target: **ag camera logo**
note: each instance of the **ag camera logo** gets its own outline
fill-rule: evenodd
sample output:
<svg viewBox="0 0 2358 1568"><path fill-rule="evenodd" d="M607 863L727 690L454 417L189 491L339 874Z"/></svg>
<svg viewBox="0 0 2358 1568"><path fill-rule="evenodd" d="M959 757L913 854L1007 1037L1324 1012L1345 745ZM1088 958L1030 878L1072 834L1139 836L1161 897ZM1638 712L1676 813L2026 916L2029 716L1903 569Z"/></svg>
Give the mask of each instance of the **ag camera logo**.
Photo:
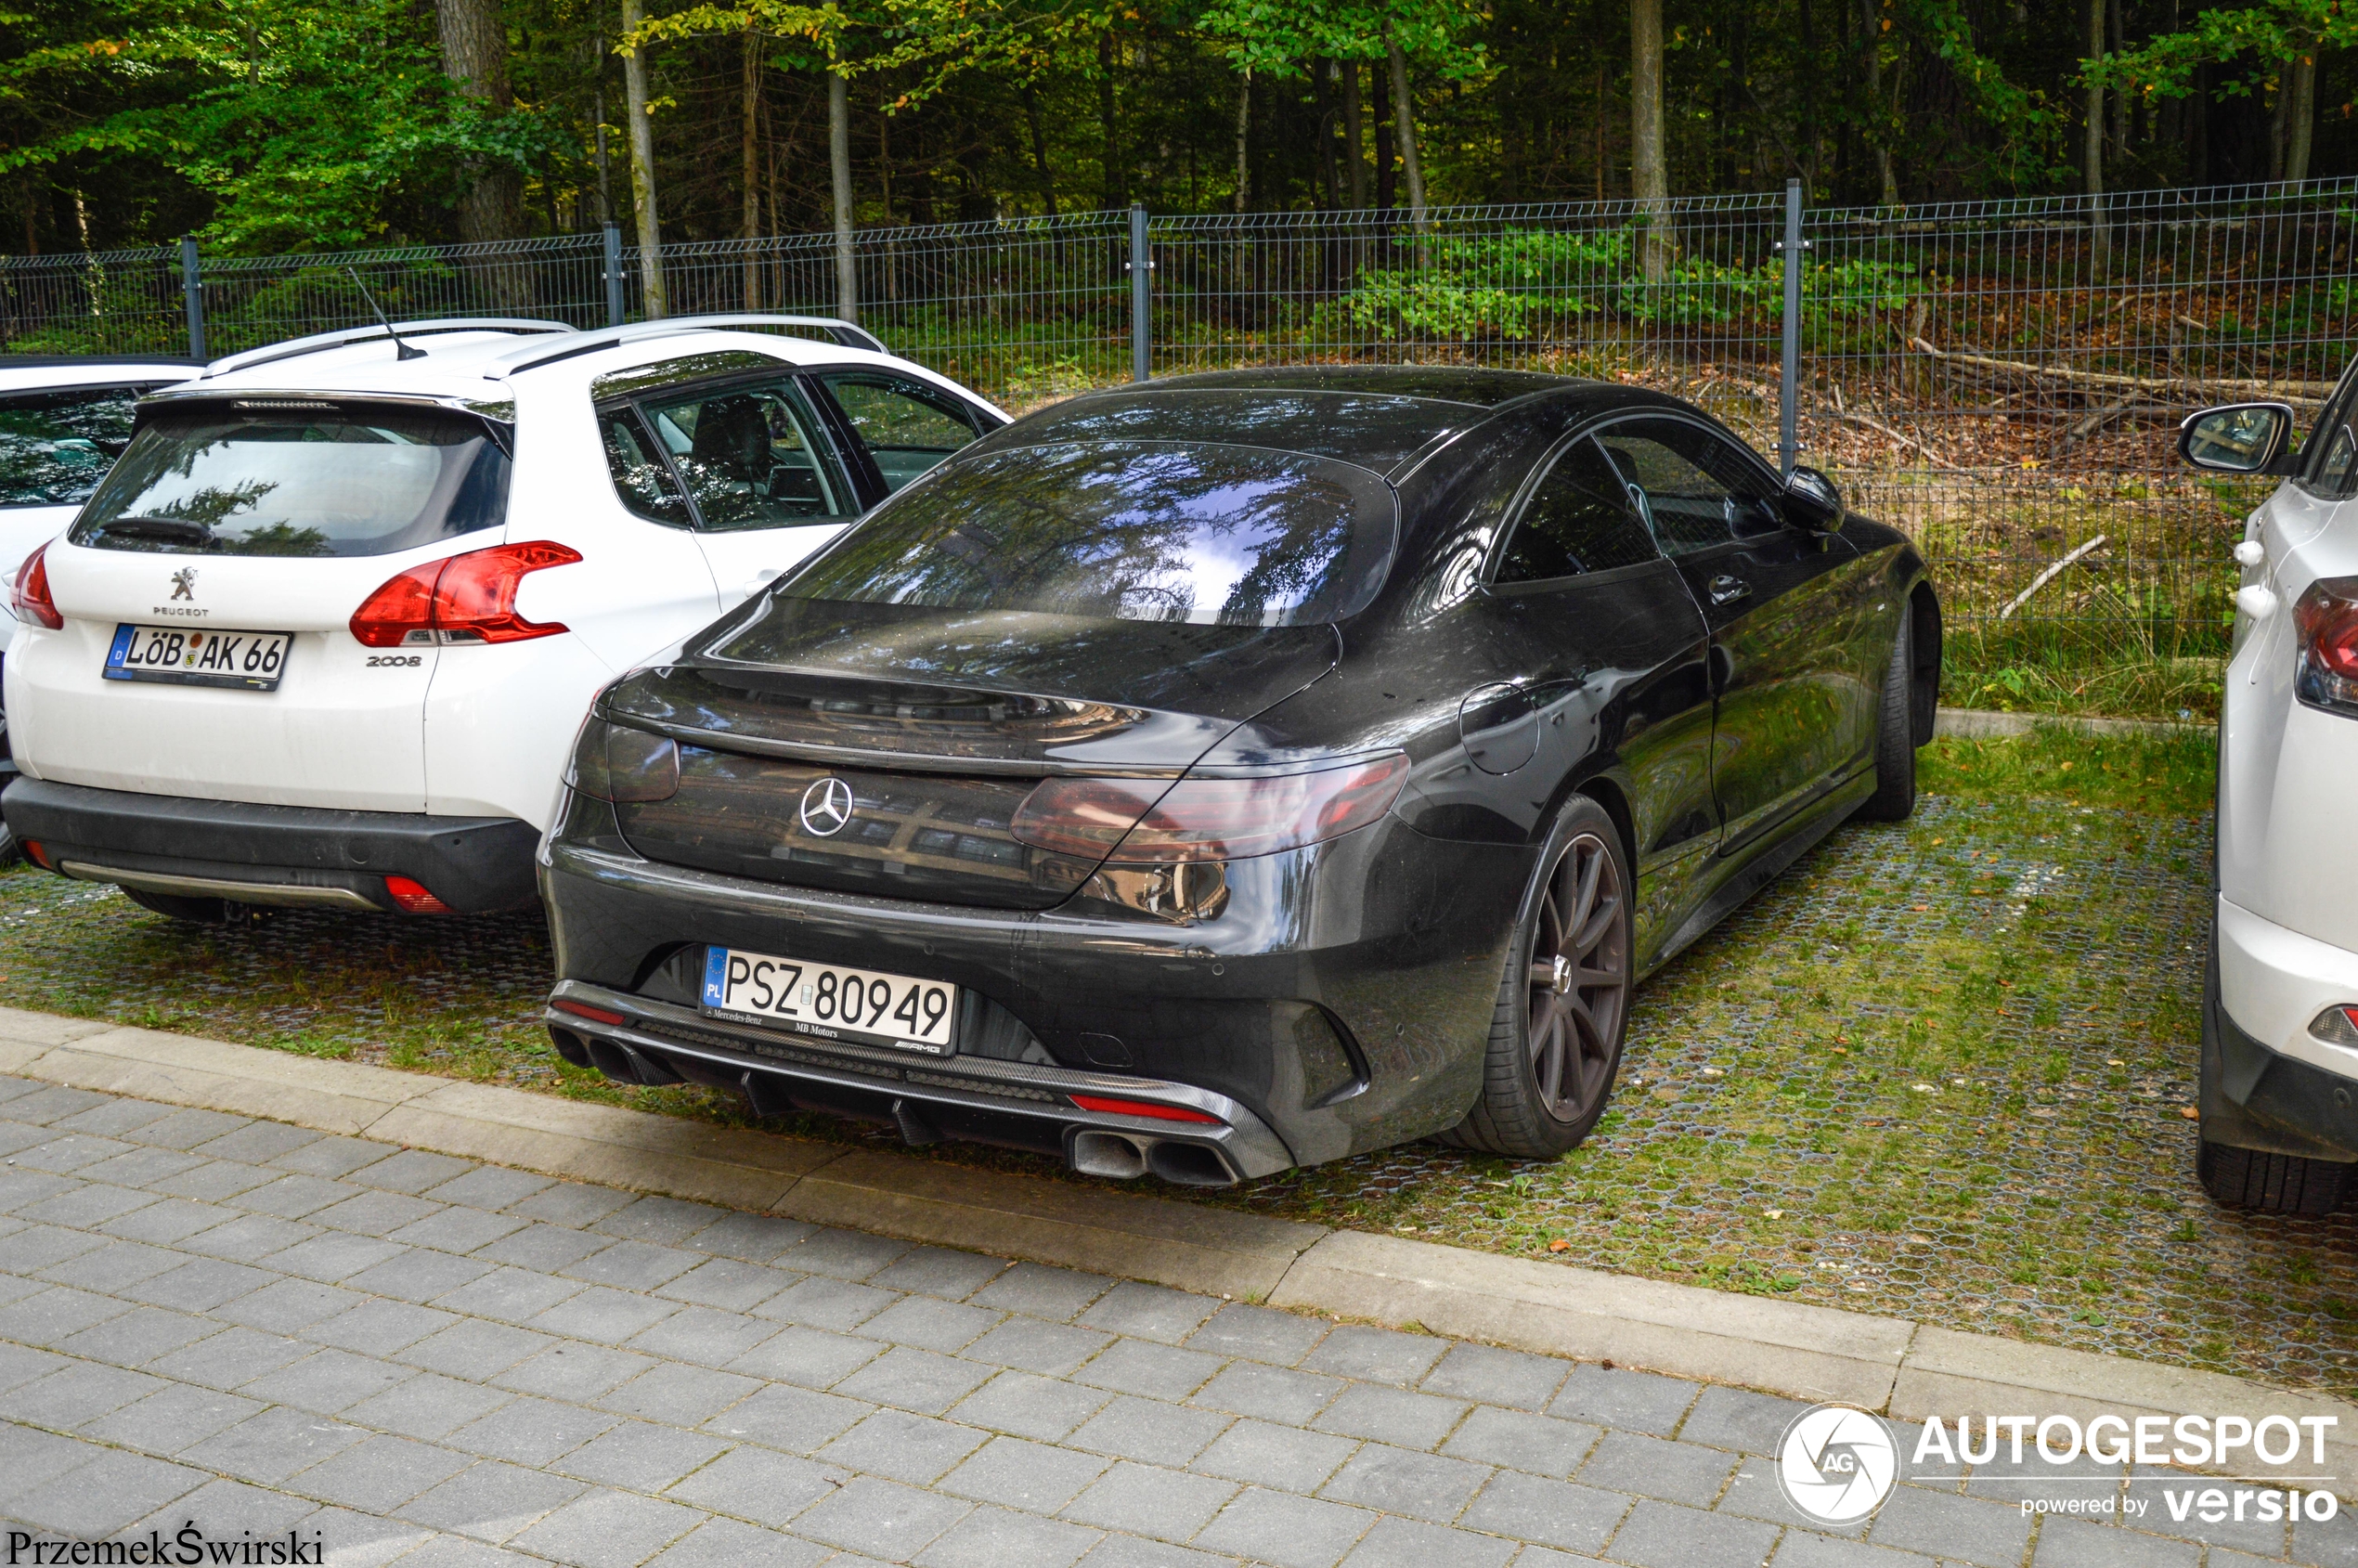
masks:
<svg viewBox="0 0 2358 1568"><path fill-rule="evenodd" d="M1846 1405L1822 1404L1804 1412L1788 1426L1778 1448L1778 1478L1787 1500L1806 1517L1828 1524L1852 1523L1873 1513L1887 1497L1898 1473L1898 1445L1887 1424L1872 1413Z"/></svg>

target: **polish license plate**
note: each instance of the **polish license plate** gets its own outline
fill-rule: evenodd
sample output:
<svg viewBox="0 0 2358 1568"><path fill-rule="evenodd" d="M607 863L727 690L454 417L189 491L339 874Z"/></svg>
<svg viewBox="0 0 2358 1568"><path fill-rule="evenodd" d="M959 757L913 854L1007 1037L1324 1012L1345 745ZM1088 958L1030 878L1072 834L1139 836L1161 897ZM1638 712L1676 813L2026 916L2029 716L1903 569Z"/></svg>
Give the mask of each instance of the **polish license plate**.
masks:
<svg viewBox="0 0 2358 1568"><path fill-rule="evenodd" d="M284 670L292 639L291 633L148 626L126 623L118 626L101 674L109 680L144 680L274 692Z"/></svg>
<svg viewBox="0 0 2358 1568"><path fill-rule="evenodd" d="M943 982L708 946L699 1011L725 1020L775 1027L820 1039L884 1046L938 1056L953 1056L957 988Z"/></svg>

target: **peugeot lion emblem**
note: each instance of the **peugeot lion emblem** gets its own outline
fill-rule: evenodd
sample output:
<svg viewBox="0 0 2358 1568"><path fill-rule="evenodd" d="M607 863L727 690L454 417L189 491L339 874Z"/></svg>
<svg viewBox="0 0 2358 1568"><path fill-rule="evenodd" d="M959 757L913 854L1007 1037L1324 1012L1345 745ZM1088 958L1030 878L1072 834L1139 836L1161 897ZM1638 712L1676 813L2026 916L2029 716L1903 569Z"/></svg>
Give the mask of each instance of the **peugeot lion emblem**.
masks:
<svg viewBox="0 0 2358 1568"><path fill-rule="evenodd" d="M829 775L813 782L801 797L798 815L803 830L815 836L831 836L840 832L850 821L854 804L853 794L848 783Z"/></svg>
<svg viewBox="0 0 2358 1568"><path fill-rule="evenodd" d="M173 588L171 597L172 601L193 600L193 586L198 574L195 567L184 567L171 575L170 580Z"/></svg>

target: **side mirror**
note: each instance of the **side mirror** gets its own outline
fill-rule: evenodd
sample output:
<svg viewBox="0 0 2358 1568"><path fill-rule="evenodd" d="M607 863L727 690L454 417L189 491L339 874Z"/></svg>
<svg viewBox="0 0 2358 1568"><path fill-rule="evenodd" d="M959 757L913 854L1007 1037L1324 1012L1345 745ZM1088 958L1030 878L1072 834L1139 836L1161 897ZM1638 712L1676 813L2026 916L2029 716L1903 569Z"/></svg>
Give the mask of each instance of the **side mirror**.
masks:
<svg viewBox="0 0 2358 1568"><path fill-rule="evenodd" d="M2287 473L2293 465L2285 452L2294 425L2294 409L2284 403L2251 403L2224 406L2198 411L2181 423L2179 453L2190 465L2206 470L2247 473Z"/></svg>
<svg viewBox="0 0 2358 1568"><path fill-rule="evenodd" d="M1796 466L1786 478L1783 498L1784 516L1794 525L1816 533L1838 533L1846 512L1838 489L1823 473L1808 467Z"/></svg>

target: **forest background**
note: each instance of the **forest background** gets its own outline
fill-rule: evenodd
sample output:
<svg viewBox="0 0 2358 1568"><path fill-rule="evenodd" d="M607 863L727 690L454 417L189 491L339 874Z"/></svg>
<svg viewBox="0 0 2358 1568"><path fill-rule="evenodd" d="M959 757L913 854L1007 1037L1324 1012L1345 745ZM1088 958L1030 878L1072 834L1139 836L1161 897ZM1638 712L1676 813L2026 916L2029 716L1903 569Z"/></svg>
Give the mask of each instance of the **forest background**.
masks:
<svg viewBox="0 0 2358 1568"><path fill-rule="evenodd" d="M195 236L214 253L521 238L620 225L671 242L1147 205L1158 212L1291 211L1684 196L1772 188L1798 176L1812 203L1911 205L1954 198L2296 179L2358 168L2358 19L2338 0L2207 8L2171 0L844 0L682 6L656 0L6 0L0 4L0 250L40 254L115 249Z"/></svg>

